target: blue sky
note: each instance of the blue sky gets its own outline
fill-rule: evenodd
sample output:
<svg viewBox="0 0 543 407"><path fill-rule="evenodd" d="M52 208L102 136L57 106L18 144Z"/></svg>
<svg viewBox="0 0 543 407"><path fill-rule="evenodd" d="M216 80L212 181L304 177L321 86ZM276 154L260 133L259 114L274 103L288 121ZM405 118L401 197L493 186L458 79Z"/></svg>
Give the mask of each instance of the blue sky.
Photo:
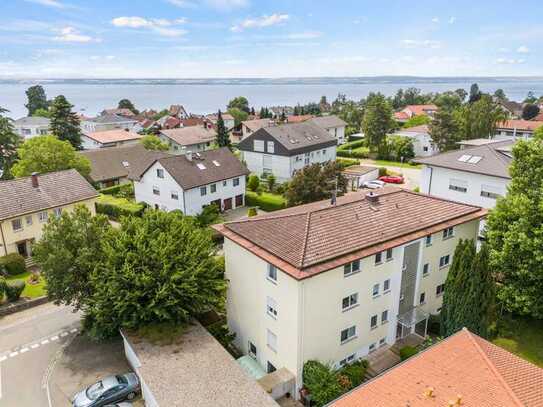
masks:
<svg viewBox="0 0 543 407"><path fill-rule="evenodd" d="M393 75L450 76L543 75L543 26L541 22L543 3L539 0L517 2L501 0L401 1L338 0L334 1L286 0L263 1L246 0L0 0L0 77L76 78L85 77L116 78L134 77L181 78L228 77L343 76Z"/></svg>

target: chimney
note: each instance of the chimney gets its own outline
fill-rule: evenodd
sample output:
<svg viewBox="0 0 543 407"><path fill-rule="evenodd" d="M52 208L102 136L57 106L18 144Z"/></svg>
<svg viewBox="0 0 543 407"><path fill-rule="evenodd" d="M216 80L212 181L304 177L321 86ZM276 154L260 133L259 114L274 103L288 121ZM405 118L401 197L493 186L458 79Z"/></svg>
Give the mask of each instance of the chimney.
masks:
<svg viewBox="0 0 543 407"><path fill-rule="evenodd" d="M372 204L377 204L379 201L379 197L378 195L373 193L373 191L371 191L365 196L369 203L370 202Z"/></svg>
<svg viewBox="0 0 543 407"><path fill-rule="evenodd" d="M31 179L32 185L34 188L38 188L39 187L38 174L37 172L33 172L31 175Z"/></svg>
<svg viewBox="0 0 543 407"><path fill-rule="evenodd" d="M188 161L192 161L193 159L192 151L188 150L190 151L186 151L185 154L186 158Z"/></svg>

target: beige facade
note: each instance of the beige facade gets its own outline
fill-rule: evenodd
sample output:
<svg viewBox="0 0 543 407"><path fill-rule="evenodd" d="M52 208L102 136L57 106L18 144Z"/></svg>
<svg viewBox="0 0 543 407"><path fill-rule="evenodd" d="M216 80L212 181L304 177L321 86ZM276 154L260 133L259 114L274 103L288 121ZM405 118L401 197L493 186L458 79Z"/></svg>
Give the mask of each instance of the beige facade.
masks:
<svg viewBox="0 0 543 407"><path fill-rule="evenodd" d="M453 227L452 236L446 236L444 231L435 232L428 241L425 237L395 247L389 252L381 252L381 261L374 255L360 259L360 268L346 276L343 266L299 280L276 268L276 281L269 277L270 264L225 236L226 277L229 281L227 304L228 322L230 329L236 333L236 344L244 354L250 354L256 347L256 359L264 369L285 367L296 375L298 389L301 385L303 364L308 360L315 359L338 366L342 363L364 356L380 347L393 344L398 334L398 317L402 297L406 296L402 278L407 263L412 262L416 275L413 282L414 287L404 301L428 314L439 312L442 302L442 291L437 287L444 283L459 239L476 239L480 220L473 220ZM403 328L402 335L413 331L414 327ZM419 303L424 292L423 304ZM407 260L407 252L412 258ZM444 264L448 255L448 263Z"/></svg>
<svg viewBox="0 0 543 407"><path fill-rule="evenodd" d="M85 205L91 212L94 216L96 197L78 202L50 208L35 212L29 213L0 221L0 257L12 253L19 253L25 257L31 256L32 252L32 244L40 239L42 235L42 230L48 219L53 216L57 216L64 211L72 211L76 205Z"/></svg>

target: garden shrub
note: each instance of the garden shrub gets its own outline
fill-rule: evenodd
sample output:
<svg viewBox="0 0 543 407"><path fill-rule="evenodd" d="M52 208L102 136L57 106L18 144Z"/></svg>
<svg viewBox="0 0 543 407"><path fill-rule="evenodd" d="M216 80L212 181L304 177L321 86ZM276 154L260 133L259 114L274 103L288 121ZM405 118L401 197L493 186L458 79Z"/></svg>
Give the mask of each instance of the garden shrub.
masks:
<svg viewBox="0 0 543 407"><path fill-rule="evenodd" d="M370 364L365 360L359 360L342 368L340 371L340 374L348 377L351 383L351 388L356 387L361 384L364 378L367 369Z"/></svg>
<svg viewBox="0 0 543 407"><path fill-rule="evenodd" d="M259 188L260 182L259 178L257 175L253 174L251 176L250 174L247 184L247 188L251 191L255 192Z"/></svg>
<svg viewBox="0 0 543 407"><path fill-rule="evenodd" d="M0 276L0 304L6 291L7 284L6 279L2 276Z"/></svg>
<svg viewBox="0 0 543 407"><path fill-rule="evenodd" d="M439 314L430 314L428 322L428 326L427 328L429 333L437 335L440 335L440 332L441 318Z"/></svg>
<svg viewBox="0 0 543 407"><path fill-rule="evenodd" d="M26 270L25 260L24 257L17 253L12 253L7 255L0 258L0 266L9 276L13 276L24 273Z"/></svg>
<svg viewBox="0 0 543 407"><path fill-rule="evenodd" d="M386 167L379 167L379 177L388 175L388 171Z"/></svg>
<svg viewBox="0 0 543 407"><path fill-rule="evenodd" d="M6 296L8 299L8 301L13 302L17 301L20 297L26 285L25 281L19 280L14 280L16 281L8 282L5 287L5 292Z"/></svg>
<svg viewBox="0 0 543 407"><path fill-rule="evenodd" d="M337 156L339 157L356 158L360 159L369 158L370 153L369 148L365 147L359 147L359 148L352 150L337 150L336 155Z"/></svg>
<svg viewBox="0 0 543 407"><path fill-rule="evenodd" d="M286 202L284 198L280 195L276 195L267 193L262 193L258 194L254 192L248 191L246 193L246 205L249 206L259 207L261 209L268 212L283 209L286 207Z"/></svg>
<svg viewBox="0 0 543 407"><path fill-rule="evenodd" d="M257 209L254 207L250 207L248 210L248 217L252 217L257 215Z"/></svg>
<svg viewBox="0 0 543 407"><path fill-rule="evenodd" d="M266 179L268 190L269 192L273 193L276 185L276 177L272 174L270 174Z"/></svg>
<svg viewBox="0 0 543 407"><path fill-rule="evenodd" d="M336 157L336 161L341 167L343 169L347 168L347 167L359 164L359 162L357 159L345 158L338 157L337 159Z"/></svg>
<svg viewBox="0 0 543 407"><path fill-rule="evenodd" d="M402 361L403 361L413 356L418 353L418 351L415 347L409 346L405 346L400 349L400 357Z"/></svg>
<svg viewBox="0 0 543 407"><path fill-rule="evenodd" d="M112 219L119 220L121 216L141 216L146 206L141 203L136 203L123 198L118 198L108 195L101 195L96 203L96 212L106 215Z"/></svg>
<svg viewBox="0 0 543 407"><path fill-rule="evenodd" d="M340 396L344 391L339 382L336 371L330 366L325 365L318 361L311 360L304 363L303 374L303 381L304 385L310 392L312 401L319 407L324 405Z"/></svg>
<svg viewBox="0 0 543 407"><path fill-rule="evenodd" d="M99 190L100 193L108 195L112 195L118 197L126 198L130 198L134 197L134 188L132 183L124 183L126 184L121 184L110 187L104 188Z"/></svg>
<svg viewBox="0 0 543 407"><path fill-rule="evenodd" d="M221 220L220 211L219 207L215 204L205 205L200 214L195 217L197 222L200 227L206 227L213 224L219 223Z"/></svg>
<svg viewBox="0 0 543 407"><path fill-rule="evenodd" d="M365 145L365 140L356 140L354 141L350 141L341 145L336 148L339 150L343 150L356 149L360 147L364 147Z"/></svg>

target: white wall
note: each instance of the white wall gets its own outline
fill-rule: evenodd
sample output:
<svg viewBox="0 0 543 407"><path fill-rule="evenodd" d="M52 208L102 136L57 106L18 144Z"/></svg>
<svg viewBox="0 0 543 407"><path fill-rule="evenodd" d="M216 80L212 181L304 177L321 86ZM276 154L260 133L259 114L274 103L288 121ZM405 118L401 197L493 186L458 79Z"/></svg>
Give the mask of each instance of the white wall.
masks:
<svg viewBox="0 0 543 407"><path fill-rule="evenodd" d="M424 157L431 156L438 153L440 151L434 145L430 135L426 133L417 133L405 131L400 131L393 134L399 136L411 138L413 144L415 156L418 157Z"/></svg>
<svg viewBox="0 0 543 407"><path fill-rule="evenodd" d="M473 173L438 167L431 167L424 165L421 174L421 192L447 199L488 208L493 208L496 203L496 199L481 196L482 185L494 187L503 197L506 193L506 188L511 180L502 178ZM467 188L467 193L449 189L451 179L456 180L465 181Z"/></svg>
<svg viewBox="0 0 543 407"><path fill-rule="evenodd" d="M329 134L333 137L335 137L338 141L338 145L344 144L346 142L345 135L345 126L341 126L337 127L334 127L326 129Z"/></svg>
<svg viewBox="0 0 543 407"><path fill-rule="evenodd" d="M181 187L159 162L155 162L145 173L139 181L134 181L135 197L137 202L145 202L152 206L167 211L180 210L187 215L195 215L201 212L203 207L218 199L222 201L228 198L232 198L232 208L236 208L235 201L235 195L244 195L245 191L245 176L239 176L239 186L233 186L233 178L226 179L226 186L222 181L216 182L216 193L211 193L210 184L206 185L207 191L207 195L201 196L200 187L184 191ZM156 169L164 169L164 178L158 178L156 175ZM157 186L161 195L153 194L153 186ZM172 192L177 192L178 200L172 199Z"/></svg>
<svg viewBox="0 0 543 407"><path fill-rule="evenodd" d="M213 143L209 142L204 142L196 144L190 145L182 145L163 135L159 133L159 137L162 141L170 146L169 152L172 154L179 155L184 154L188 151L192 151L193 153L200 152L211 149Z"/></svg>
<svg viewBox="0 0 543 407"><path fill-rule="evenodd" d="M19 126L15 125L14 128L15 132L26 140L38 136L45 135L49 134L49 126L31 126L27 125L23 126Z"/></svg>

